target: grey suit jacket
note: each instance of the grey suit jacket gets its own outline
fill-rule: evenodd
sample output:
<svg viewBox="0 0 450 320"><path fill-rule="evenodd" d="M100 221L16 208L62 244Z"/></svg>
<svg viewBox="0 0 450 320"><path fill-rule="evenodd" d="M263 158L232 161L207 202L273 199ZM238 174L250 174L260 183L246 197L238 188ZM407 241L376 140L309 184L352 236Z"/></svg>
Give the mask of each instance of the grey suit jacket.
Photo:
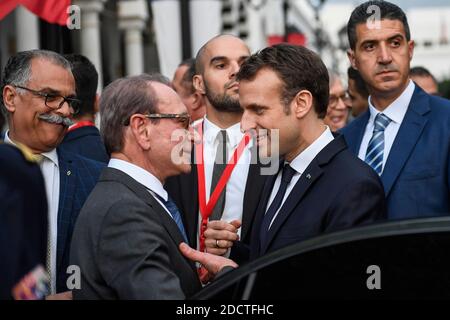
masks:
<svg viewBox="0 0 450 320"><path fill-rule="evenodd" d="M71 256L71 264L78 265L81 271L81 289L72 291L74 299L182 299L190 296L201 288L194 264L183 257L177 247L183 239L175 222L164 209L143 186L121 171L111 168L106 168L82 209L76 225L72 241Z"/></svg>

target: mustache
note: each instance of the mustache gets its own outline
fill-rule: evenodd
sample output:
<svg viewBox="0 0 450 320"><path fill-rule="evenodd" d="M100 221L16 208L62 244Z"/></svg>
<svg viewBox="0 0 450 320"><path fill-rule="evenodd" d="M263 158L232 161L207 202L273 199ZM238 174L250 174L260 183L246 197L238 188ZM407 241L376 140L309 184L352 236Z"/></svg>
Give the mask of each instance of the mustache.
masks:
<svg viewBox="0 0 450 320"><path fill-rule="evenodd" d="M386 66L381 66L377 67L375 71L376 71L376 75L377 74L384 72L396 72L397 70L397 68L395 66L391 65L384 65Z"/></svg>
<svg viewBox="0 0 450 320"><path fill-rule="evenodd" d="M225 89L229 89L231 87L236 84L237 84L239 83L235 80L237 79L233 79L231 80L224 85Z"/></svg>
<svg viewBox="0 0 450 320"><path fill-rule="evenodd" d="M63 125L68 127L74 124L74 122L69 118L54 114L46 113L38 116L38 118L47 122L57 124L63 124Z"/></svg>

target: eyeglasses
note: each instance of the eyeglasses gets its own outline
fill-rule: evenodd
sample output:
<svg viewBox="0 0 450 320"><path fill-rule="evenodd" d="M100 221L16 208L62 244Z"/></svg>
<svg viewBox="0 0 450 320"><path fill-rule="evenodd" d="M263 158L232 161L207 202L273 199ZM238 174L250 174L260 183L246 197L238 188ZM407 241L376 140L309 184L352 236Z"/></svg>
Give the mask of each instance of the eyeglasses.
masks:
<svg viewBox="0 0 450 320"><path fill-rule="evenodd" d="M45 100L45 105L49 108L53 110L57 110L61 108L66 101L71 109L71 114L73 115L77 114L80 110L81 105L81 101L77 99L69 97L65 97L60 95L47 93L20 86L14 86L17 88L23 89L28 91L37 96L39 96Z"/></svg>
<svg viewBox="0 0 450 320"><path fill-rule="evenodd" d="M351 98L348 93L349 92L345 92L338 96L336 95L330 95L329 98L329 104L328 102L329 107L335 107L338 103L339 99L341 99L346 106L350 106L351 104Z"/></svg>
<svg viewBox="0 0 450 320"><path fill-rule="evenodd" d="M191 119L190 115L186 113L178 114L173 114L157 113L155 114L147 114L143 115L147 118L152 119L176 119L177 122L181 123L184 129L188 130L191 123ZM127 119L123 125L128 126L130 121Z"/></svg>

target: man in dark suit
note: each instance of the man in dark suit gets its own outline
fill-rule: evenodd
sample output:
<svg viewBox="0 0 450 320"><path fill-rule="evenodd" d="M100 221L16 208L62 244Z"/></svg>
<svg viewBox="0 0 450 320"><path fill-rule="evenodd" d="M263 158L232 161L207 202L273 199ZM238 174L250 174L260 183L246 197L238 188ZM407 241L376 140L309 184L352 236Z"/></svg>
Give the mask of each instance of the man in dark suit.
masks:
<svg viewBox="0 0 450 320"><path fill-rule="evenodd" d="M68 276L67 272L70 244L74 225L80 210L87 196L95 185L104 164L57 149L68 128L72 123L71 118L77 111L80 102L75 98L75 85L69 62L57 53L41 50L20 52L9 59L3 73L1 90L2 94L2 107L7 114L9 130L5 135L5 142L16 144L20 143L26 145L32 153L41 155L42 160L40 166L43 173L48 206L49 234L48 241L47 270L50 274L51 284L51 293L67 291L66 280Z"/></svg>
<svg viewBox="0 0 450 320"><path fill-rule="evenodd" d="M369 103L369 110L363 114L342 130L350 150L371 165L380 176L385 190L389 219L399 219L449 215L450 208L450 101L438 97L429 95L409 79L410 60L413 56L414 43L410 38L410 32L405 14L399 7L386 1L370 1L361 5L354 10L348 22L348 35L351 48L348 55L353 67L358 70L365 81L370 92ZM370 28L371 21L367 10L370 5L378 6L380 13L379 27Z"/></svg>
<svg viewBox="0 0 450 320"><path fill-rule="evenodd" d="M179 97L171 87L168 80L158 74L137 76L116 80L104 90L100 106L102 114L101 133L111 159L81 212L73 236L71 262L81 268L81 288L73 291L74 299L181 299L190 296L201 288L194 264L184 258L178 250L179 243L187 241L184 226L179 211L163 187L166 177L190 171L191 140L187 138L190 119L186 109ZM172 138L176 129L177 139Z"/></svg>
<svg viewBox="0 0 450 320"><path fill-rule="evenodd" d="M69 54L64 56L71 64L72 71L75 81L77 98L81 101L80 110L74 117L74 124L69 127L68 131L59 147L62 150L68 151L100 162L106 163L110 160L100 136L100 132L95 125L95 116L98 111L98 96L96 92L98 84L98 74L93 64L84 56L77 54Z"/></svg>
<svg viewBox="0 0 450 320"><path fill-rule="evenodd" d="M40 292L37 286L33 288L33 283L22 282L23 286L18 285L24 277L31 274L35 269L41 267L45 268L47 241L47 204L43 177L38 165L38 157L33 155L23 146L19 148L4 143L0 145L0 269L1 278L0 285L0 300L23 297L30 299L39 297ZM26 294L26 289L32 289ZM17 288L14 295L13 288Z"/></svg>
<svg viewBox="0 0 450 320"><path fill-rule="evenodd" d="M344 229L371 223L384 217L385 211L384 195L380 180L373 170L349 151L342 136L333 136L329 127L325 126L322 119L327 109L329 88L327 68L316 54L304 47L282 44L267 48L252 56L242 65L237 77L240 84L239 100L244 110L241 125L243 130L253 132L262 155L273 155L278 150L282 160L278 174L268 179L264 188L253 227L250 248L236 242L232 250L246 251L251 259L286 246L323 233ZM208 266L206 256L183 245L180 249L185 255ZM208 233L208 237L220 242L220 246L224 245L229 231L228 229Z"/></svg>
<svg viewBox="0 0 450 320"><path fill-rule="evenodd" d="M209 215L203 210L199 203L199 197L203 196L208 203L230 159L244 139L244 135L240 130L239 122L242 116L242 109L239 103L238 90L238 85L235 78L240 66L250 53L245 43L239 38L229 35L220 35L208 41L199 51L196 58L196 73L193 79L193 83L197 91L203 96L206 103L206 115L201 123L203 134L202 147L204 151L202 160L195 149L192 156L192 169L190 173L167 179L166 188L177 204L182 212L191 246L196 247L215 253L226 253L215 246L215 242L205 242L205 249L199 242L203 222L210 221L209 228L220 228L225 224L233 227L234 234L230 240L235 240L239 237L245 244L249 242L254 215L259 201L261 191L267 176L260 173L262 165L252 158L256 153L249 145L245 147L222 191L218 200ZM199 171L204 162L204 181L199 181ZM205 219L206 214L210 219Z"/></svg>

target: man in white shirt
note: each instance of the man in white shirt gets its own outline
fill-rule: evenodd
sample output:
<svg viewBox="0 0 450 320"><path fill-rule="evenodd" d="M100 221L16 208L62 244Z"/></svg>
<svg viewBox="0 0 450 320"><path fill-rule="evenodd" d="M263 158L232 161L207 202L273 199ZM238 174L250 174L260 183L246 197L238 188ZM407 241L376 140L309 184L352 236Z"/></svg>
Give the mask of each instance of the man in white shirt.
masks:
<svg viewBox="0 0 450 320"><path fill-rule="evenodd" d="M281 44L263 50L251 56L242 66L237 76L240 86L239 99L244 111L241 123L242 131L254 131L261 155L271 155L273 143L278 143L281 159L279 173L267 180L255 218L249 247L237 242L231 244L231 252L238 250L248 258L252 259L281 248L324 233L368 224L385 217L384 195L380 180L373 170L349 151L342 136L334 137L329 127L325 126L322 119L327 111L329 89L327 69L317 54L304 47ZM208 230L207 238L210 242L217 241L228 246L230 241L224 241L232 231L226 226L222 229ZM180 249L188 257L210 267L208 260L210 256L182 245ZM224 263L229 261L222 257Z"/></svg>
<svg viewBox="0 0 450 320"><path fill-rule="evenodd" d="M166 188L181 210L186 224L190 245L211 252L227 253L218 247L215 243L205 242L203 246L201 239L202 229L208 221L214 221L213 225L221 221L230 222L234 233L231 240L241 239L245 243L249 243L252 223L263 185L267 176L261 174L261 165L253 157L251 145L246 145L224 186L220 189L219 180L240 144L244 143L244 135L240 130L240 122L243 111L239 102L239 86L236 80L236 75L241 65L250 54L248 47L241 39L230 35L220 35L208 41L199 51L196 57L196 73L192 80L197 91L204 96L206 104L206 115L200 125L203 134L203 159L197 154L198 148L194 149L192 160L192 170L190 174L183 175L167 180ZM211 196L216 188L221 190L219 198L210 211L206 213L198 198L204 197L206 204L210 203ZM200 169L204 175L204 182L198 179ZM204 168L199 164L204 163Z"/></svg>
<svg viewBox="0 0 450 320"><path fill-rule="evenodd" d="M25 145L35 154L39 154L43 157L40 166L44 176L48 207L48 227L47 270L50 276L51 293L68 291L66 283L70 244L73 228L80 209L83 205L86 198L92 189L104 165L100 163L57 149L72 122L71 117L78 112L80 102L75 95L75 84L69 62L57 53L43 50L31 50L17 53L8 60L4 70L1 89L3 98L2 108L6 111L9 128L5 135L5 142L13 144L21 143Z"/></svg>
<svg viewBox="0 0 450 320"><path fill-rule="evenodd" d="M362 4L354 10L349 20L347 29L351 48L348 54L352 67L358 70L366 83L369 91L369 110L363 114L342 130L351 151L371 166L380 176L385 192L389 219L400 219L450 215L450 101L426 93L410 79L410 62L413 56L414 42L411 37L406 15L399 7L386 1L371 1ZM374 6L378 7L380 19L374 23L369 8Z"/></svg>
<svg viewBox="0 0 450 320"><path fill-rule="evenodd" d="M112 158L82 210L74 232L72 247L71 263L79 266L81 271L81 288L73 291L74 299L182 299L190 296L201 288L195 266L182 256L178 250L178 244L187 241L183 222L179 211L162 186L169 176L189 172L190 168L191 144L188 134L190 118L184 105L167 80L159 74L130 77L116 80L103 90L100 108L102 113L101 132L107 150Z"/></svg>

